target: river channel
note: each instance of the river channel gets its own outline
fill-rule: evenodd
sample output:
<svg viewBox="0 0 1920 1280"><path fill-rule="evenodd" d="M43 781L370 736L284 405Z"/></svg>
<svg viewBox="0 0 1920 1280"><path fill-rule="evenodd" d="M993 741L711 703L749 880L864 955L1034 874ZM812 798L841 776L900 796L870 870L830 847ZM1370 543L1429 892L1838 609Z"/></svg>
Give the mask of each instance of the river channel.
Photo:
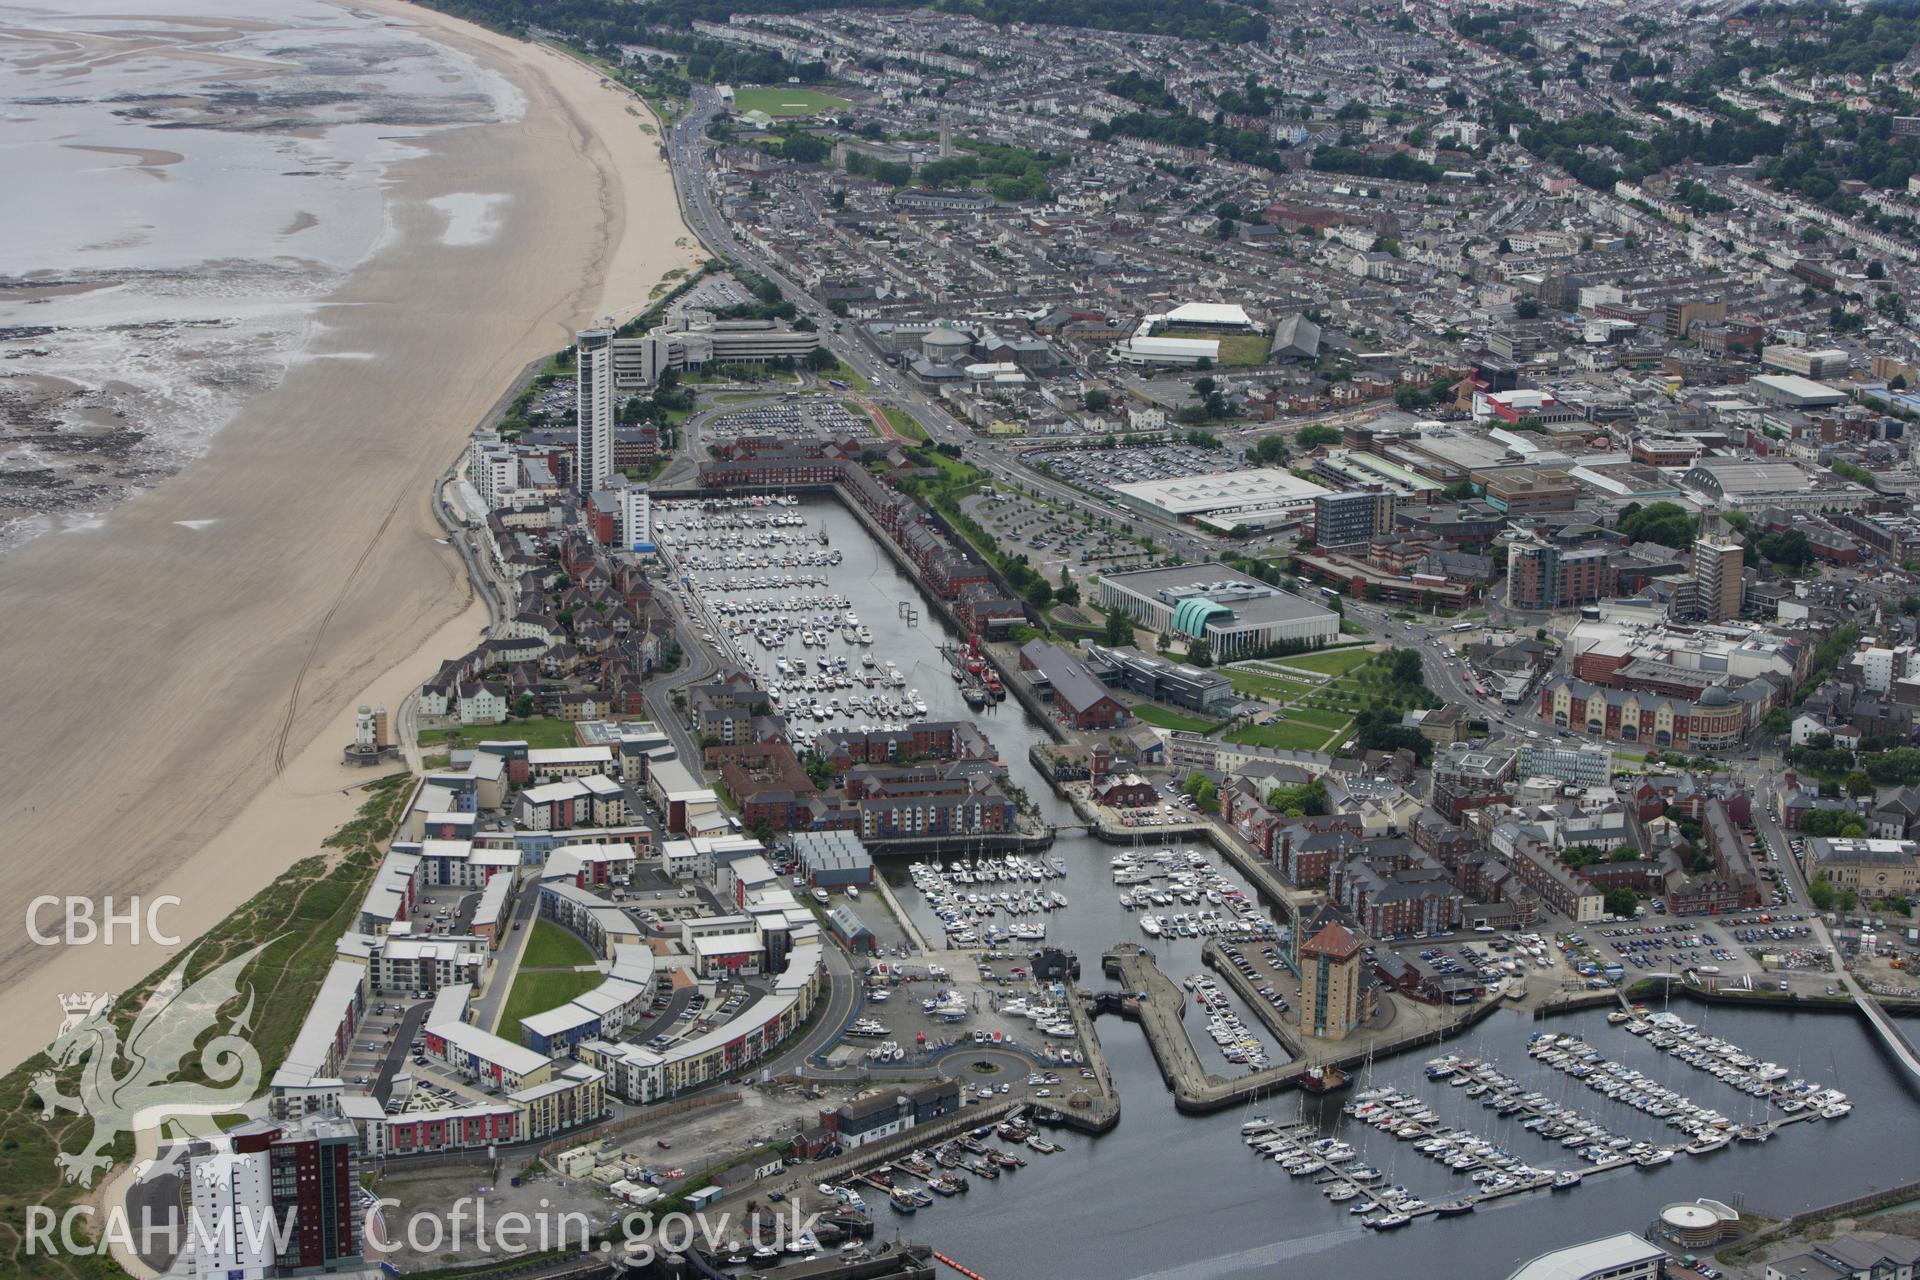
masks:
<svg viewBox="0 0 1920 1280"><path fill-rule="evenodd" d="M1031 1159L1027 1168L900 1222L900 1234L923 1240L988 1280L1040 1277L1267 1277L1309 1266L1354 1276L1499 1277L1540 1251L1619 1230L1643 1230L1666 1202L1707 1196L1770 1215L1782 1215L1911 1180L1916 1093L1852 1015L1716 1008L1677 1002L1674 1012L1759 1056L1850 1094L1854 1110L1847 1118L1790 1125L1763 1146L1744 1145L1650 1169L1631 1167L1590 1176L1577 1189L1506 1197L1460 1219L1422 1219L1392 1235L1371 1233L1311 1185L1256 1157L1238 1135L1246 1110L1196 1118L1177 1114L1138 1027L1107 1019L1097 1026L1124 1108L1119 1128L1097 1140L1067 1133L1062 1154ZM1027 751L1047 734L1013 699L980 714L967 709L939 648L958 641L916 586L842 505L815 498L801 508L845 556L830 578L874 636L875 657L896 662L928 703L931 718L973 719L995 743L1014 778L1052 821L1075 820L1028 763ZM1525 1054L1528 1037L1539 1030L1578 1031L1609 1056L1744 1122L1753 1100L1587 1012L1543 1021L1503 1010L1444 1050L1496 1062L1504 1072L1628 1136L1673 1142L1677 1131L1591 1091ZM1115 848L1084 836L1065 836L1050 851L1066 864L1069 908L1047 917L1048 941L1078 951L1087 987L1103 986L1097 957L1116 941L1145 942L1135 915L1120 908L1108 867ZM1360 1149L1360 1157L1432 1201L1467 1193L1471 1182L1339 1112L1340 1101L1288 1092L1250 1109L1277 1119L1306 1115ZM1445 1123L1469 1127L1542 1167L1579 1167L1570 1154L1423 1075L1431 1049L1372 1064L1361 1085L1393 1085L1427 1098ZM1199 939L1156 943L1161 969L1175 979L1199 971ZM931 922L900 859L887 876L923 928ZM1232 1073L1203 1035L1195 1037L1210 1070ZM918 612L917 626L901 617L902 602Z"/></svg>

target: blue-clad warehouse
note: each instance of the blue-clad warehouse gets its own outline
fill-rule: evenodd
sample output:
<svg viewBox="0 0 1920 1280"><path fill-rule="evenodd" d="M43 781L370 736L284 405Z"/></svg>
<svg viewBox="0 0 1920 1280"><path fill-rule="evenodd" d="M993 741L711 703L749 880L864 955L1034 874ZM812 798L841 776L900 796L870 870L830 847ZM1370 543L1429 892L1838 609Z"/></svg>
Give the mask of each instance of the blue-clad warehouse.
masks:
<svg viewBox="0 0 1920 1280"><path fill-rule="evenodd" d="M826 889L870 886L873 881L874 867L872 857L858 836L848 830L797 832L793 841L796 858L811 886Z"/></svg>

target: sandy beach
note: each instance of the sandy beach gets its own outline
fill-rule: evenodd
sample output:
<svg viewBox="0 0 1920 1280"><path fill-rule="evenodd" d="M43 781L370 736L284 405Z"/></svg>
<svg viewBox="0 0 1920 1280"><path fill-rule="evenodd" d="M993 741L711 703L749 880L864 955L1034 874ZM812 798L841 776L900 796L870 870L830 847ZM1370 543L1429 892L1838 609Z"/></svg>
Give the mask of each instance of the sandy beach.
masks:
<svg viewBox="0 0 1920 1280"><path fill-rule="evenodd" d="M412 6L378 0L351 9L421 29L507 79L526 99L518 122L435 132L389 172L388 229L378 250L318 307L323 330L278 386L251 399L197 462L107 513L94 529L39 538L0 561L0 701L9 731L0 740L7 878L0 890L0 1013L19 1031L0 1052L9 1067L48 1041L59 1021L57 993L122 988L167 958L160 946L37 947L26 940L26 906L37 895L180 897L168 923L190 939L318 845L358 804L347 788L367 777L337 762L360 701L397 707L412 685L477 638L485 617L430 512L430 490L478 419L525 363L566 343L577 326L643 306L665 272L699 261L642 107L575 61ZM160 152L118 163L161 164Z"/></svg>

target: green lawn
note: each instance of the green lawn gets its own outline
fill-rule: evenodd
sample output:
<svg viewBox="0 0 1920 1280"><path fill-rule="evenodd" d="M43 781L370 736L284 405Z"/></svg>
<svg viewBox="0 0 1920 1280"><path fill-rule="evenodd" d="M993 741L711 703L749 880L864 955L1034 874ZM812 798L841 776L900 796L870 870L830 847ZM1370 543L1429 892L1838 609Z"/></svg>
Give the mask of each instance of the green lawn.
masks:
<svg viewBox="0 0 1920 1280"><path fill-rule="evenodd" d="M1350 732L1353 715L1376 699L1363 685L1362 671L1375 654L1367 649L1321 652L1284 659L1268 659L1225 669L1237 692L1282 702L1289 720L1279 724L1241 729L1229 735L1227 740L1294 749L1321 750L1330 742L1338 743ZM1300 678L1291 680L1278 673L1291 670Z"/></svg>
<svg viewBox="0 0 1920 1280"><path fill-rule="evenodd" d="M864 393L871 391L871 384L865 377L844 362L837 362L834 368L820 372L819 377L840 381L847 384L851 389Z"/></svg>
<svg viewBox="0 0 1920 1280"><path fill-rule="evenodd" d="M1236 692L1246 696L1257 696L1285 700L1297 698L1313 691L1316 687L1239 668L1224 668L1226 673Z"/></svg>
<svg viewBox="0 0 1920 1280"><path fill-rule="evenodd" d="M603 976L597 972L553 971L521 972L516 977L502 1013L497 1034L515 1043L520 1043L520 1020L558 1007L601 984Z"/></svg>
<svg viewBox="0 0 1920 1280"><path fill-rule="evenodd" d="M502 741L525 740L530 748L557 748L577 746L574 722L552 719L510 720L500 725L475 725L452 730L424 730L419 736L422 747L450 740L454 749L471 749L483 741Z"/></svg>
<svg viewBox="0 0 1920 1280"><path fill-rule="evenodd" d="M1130 710L1139 719L1155 726L1172 730L1204 733L1214 729L1216 722L1188 715L1152 704L1139 704Z"/></svg>
<svg viewBox="0 0 1920 1280"><path fill-rule="evenodd" d="M595 963L596 958L584 942L563 927L549 920L541 919L535 921L532 933L520 962L520 969L574 968Z"/></svg>
<svg viewBox="0 0 1920 1280"><path fill-rule="evenodd" d="M1245 367L1262 365L1267 362L1271 339L1260 334L1221 335L1219 364L1224 367Z"/></svg>
<svg viewBox="0 0 1920 1280"><path fill-rule="evenodd" d="M1246 727L1230 733L1225 740L1231 742L1285 749L1317 751L1324 747L1330 738L1338 736L1322 726L1290 721L1271 725Z"/></svg>
<svg viewBox="0 0 1920 1280"><path fill-rule="evenodd" d="M1267 363L1267 350L1274 342L1264 334L1245 334L1234 328L1183 328L1179 334L1182 338L1211 338L1219 343L1219 362L1222 367L1246 368Z"/></svg>
<svg viewBox="0 0 1920 1280"><path fill-rule="evenodd" d="M913 458L943 473L945 481L961 485L969 485L989 478L988 473L981 471L963 460L949 457L934 448L914 450Z"/></svg>
<svg viewBox="0 0 1920 1280"><path fill-rule="evenodd" d="M849 106L849 100L800 86L757 86L736 89L734 107L736 114L757 110L775 117L795 117L812 115Z"/></svg>
<svg viewBox="0 0 1920 1280"><path fill-rule="evenodd" d="M1333 709L1320 709L1302 706L1288 709L1287 714L1290 720L1324 727L1328 729L1343 729L1351 722L1351 718L1342 711Z"/></svg>
<svg viewBox="0 0 1920 1280"><path fill-rule="evenodd" d="M888 405L881 408L886 419L896 432L907 440L923 442L928 439L927 432L917 420L905 410L894 406Z"/></svg>
<svg viewBox="0 0 1920 1280"><path fill-rule="evenodd" d="M1304 681L1308 679L1307 674L1298 669L1284 667L1276 659L1255 659L1236 662L1232 666L1272 677ZM1322 683L1326 678L1320 673L1313 673L1316 678L1311 682Z"/></svg>
<svg viewBox="0 0 1920 1280"><path fill-rule="evenodd" d="M1335 676L1343 676L1378 656L1374 650L1363 648L1349 648L1300 655L1271 660L1274 665Z"/></svg>

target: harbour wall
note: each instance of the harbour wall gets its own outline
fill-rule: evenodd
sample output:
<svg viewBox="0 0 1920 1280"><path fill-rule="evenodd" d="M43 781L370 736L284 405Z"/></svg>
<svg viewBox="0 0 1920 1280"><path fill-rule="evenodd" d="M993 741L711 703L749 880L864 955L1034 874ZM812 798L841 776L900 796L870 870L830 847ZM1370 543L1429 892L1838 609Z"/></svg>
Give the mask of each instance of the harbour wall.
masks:
<svg viewBox="0 0 1920 1280"><path fill-rule="evenodd" d="M1732 1257L1739 1259L1751 1258L1766 1246L1801 1234L1811 1228L1841 1217L1854 1216L1903 1205L1920 1199L1920 1182L1908 1182L1903 1184L1796 1214L1753 1236L1730 1251Z"/></svg>
<svg viewBox="0 0 1920 1280"><path fill-rule="evenodd" d="M1218 940L1210 938L1202 947L1202 963L1218 973L1247 1005L1292 1058L1298 1059L1305 1056L1306 1048L1298 1028L1289 1022L1283 1013L1257 991L1243 973L1220 953Z"/></svg>
<svg viewBox="0 0 1920 1280"><path fill-rule="evenodd" d="M1436 1028L1426 1027L1340 1052L1340 1042L1328 1042L1316 1056L1229 1080L1207 1073L1199 1062L1180 1016L1184 1003L1179 988L1159 970L1151 954L1134 944L1122 944L1102 957L1103 972L1125 985L1124 993L1102 993L1095 999L1096 1012L1112 1012L1140 1023L1157 1064L1174 1096L1176 1109L1193 1115L1213 1112L1298 1086L1310 1065L1331 1065L1350 1070L1363 1065L1369 1058L1392 1056L1424 1045L1437 1044L1466 1032L1498 1010L1499 1001L1487 1001ZM1146 999L1134 998L1143 991Z"/></svg>
<svg viewBox="0 0 1920 1280"><path fill-rule="evenodd" d="M1021 831L887 839L871 839L864 842L874 856L898 856L949 853L972 854L1022 853L1043 850L1053 845L1054 836L1050 828L1031 832Z"/></svg>
<svg viewBox="0 0 1920 1280"><path fill-rule="evenodd" d="M1847 996L1810 997L1788 992L1710 990L1682 982L1663 983L1655 979L1645 979L1628 989L1628 998L1643 1001L1668 995L1681 997L1709 1005L1776 1008L1802 1012L1854 1014L1859 1007ZM1877 997L1881 1006L1891 1017L1910 1018L1920 1017L1920 1002L1895 998Z"/></svg>
<svg viewBox="0 0 1920 1280"><path fill-rule="evenodd" d="M1082 992L1067 1001L1081 1046L1099 1088L1099 1096L1087 1107L1034 1105L1034 1116L1039 1123L1064 1126L1093 1136L1111 1131L1120 1122L1121 1104L1092 1019L1082 997Z"/></svg>
<svg viewBox="0 0 1920 1280"><path fill-rule="evenodd" d="M1619 991L1612 989L1605 991L1578 992L1556 997L1550 997L1532 1010L1535 1020L1586 1009L1617 1005L1619 1001Z"/></svg>

